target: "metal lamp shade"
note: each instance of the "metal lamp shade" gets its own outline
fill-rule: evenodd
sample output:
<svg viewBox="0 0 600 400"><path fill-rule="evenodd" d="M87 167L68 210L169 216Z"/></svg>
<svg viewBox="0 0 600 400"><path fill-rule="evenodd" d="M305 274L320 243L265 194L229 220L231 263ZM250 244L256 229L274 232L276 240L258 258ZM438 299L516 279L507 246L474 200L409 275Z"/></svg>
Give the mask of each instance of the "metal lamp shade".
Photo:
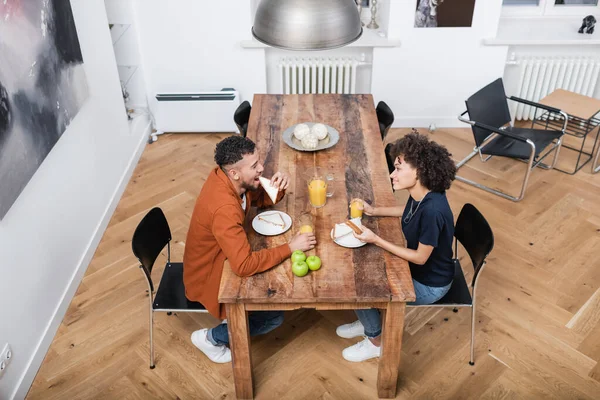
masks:
<svg viewBox="0 0 600 400"><path fill-rule="evenodd" d="M341 47L356 41L362 35L362 28L360 18L356 4L354 0L262 0L258 6L252 30L253 35L257 40L270 46L291 50L323 50Z"/></svg>

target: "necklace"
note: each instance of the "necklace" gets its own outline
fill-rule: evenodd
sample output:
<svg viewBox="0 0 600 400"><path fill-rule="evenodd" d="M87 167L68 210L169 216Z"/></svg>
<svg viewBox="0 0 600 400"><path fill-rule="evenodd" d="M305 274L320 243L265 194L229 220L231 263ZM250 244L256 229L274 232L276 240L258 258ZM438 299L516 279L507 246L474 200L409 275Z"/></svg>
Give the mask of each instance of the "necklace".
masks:
<svg viewBox="0 0 600 400"><path fill-rule="evenodd" d="M413 212L412 208L414 201L414 200L411 196L411 203L409 211L407 215L403 220L405 224L408 224L416 213L420 205L423 201L429 192L429 190L425 195L422 200L418 202L416 209Z"/></svg>

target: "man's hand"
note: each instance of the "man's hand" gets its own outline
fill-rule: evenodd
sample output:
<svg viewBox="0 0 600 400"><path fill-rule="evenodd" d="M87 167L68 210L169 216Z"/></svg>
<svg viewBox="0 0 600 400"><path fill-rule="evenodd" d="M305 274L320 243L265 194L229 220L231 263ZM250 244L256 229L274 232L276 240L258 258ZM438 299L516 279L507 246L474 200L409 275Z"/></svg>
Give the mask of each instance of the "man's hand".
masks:
<svg viewBox="0 0 600 400"><path fill-rule="evenodd" d="M369 229L363 226L359 227L362 231L363 232L359 235L355 233L352 234L358 239L364 242L369 243L374 243L378 238L378 236L373 232Z"/></svg>
<svg viewBox="0 0 600 400"><path fill-rule="evenodd" d="M289 243L290 248L292 252L296 250L307 251L314 248L316 244L316 238L314 233L298 233L293 237Z"/></svg>
<svg viewBox="0 0 600 400"><path fill-rule="evenodd" d="M276 172L272 177L270 182L271 186L276 187L280 190L285 190L288 188L289 184L289 177L286 173L282 172Z"/></svg>

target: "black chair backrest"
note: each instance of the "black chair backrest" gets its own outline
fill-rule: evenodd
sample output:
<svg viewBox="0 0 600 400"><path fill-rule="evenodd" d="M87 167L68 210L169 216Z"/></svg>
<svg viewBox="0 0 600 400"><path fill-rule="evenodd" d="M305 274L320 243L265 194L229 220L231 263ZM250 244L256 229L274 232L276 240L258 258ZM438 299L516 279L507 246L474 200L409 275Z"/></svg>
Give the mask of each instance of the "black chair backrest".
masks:
<svg viewBox="0 0 600 400"><path fill-rule="evenodd" d="M247 126L250 116L251 110L251 106L248 101L244 101L239 105L234 114L234 121L240 130L240 132L245 138L247 131Z"/></svg>
<svg viewBox="0 0 600 400"><path fill-rule="evenodd" d="M502 79L503 78L499 78L483 88L471 96L466 101L466 105L470 120L476 122L488 125L495 128L499 128L511 121L510 111L509 110ZM479 147L482 143L492 132L486 129L472 126L475 142Z"/></svg>
<svg viewBox="0 0 600 400"><path fill-rule="evenodd" d="M162 249L171 241L171 234L169 226L163 211L157 207L149 211L138 225L134 233L132 241L132 248L134 255L138 258L149 281L153 288L152 280L150 275L155 262Z"/></svg>
<svg viewBox="0 0 600 400"><path fill-rule="evenodd" d="M483 265L486 258L493 248L494 244L494 240L493 233L488 223L481 213L471 204L468 203L463 206L456 223L455 230L455 238L463 245L470 257L474 268L474 273L472 285L474 285L480 270Z"/></svg>
<svg viewBox="0 0 600 400"><path fill-rule="evenodd" d="M379 124L382 140L384 140L387 133L394 121L394 115L392 111L388 105L384 102L380 101L376 108L376 112Z"/></svg>
<svg viewBox="0 0 600 400"><path fill-rule="evenodd" d="M388 143L385 147L385 154L389 172L390 174L393 172L395 168L394 164L395 160L391 153L392 148L393 144L392 143Z"/></svg>

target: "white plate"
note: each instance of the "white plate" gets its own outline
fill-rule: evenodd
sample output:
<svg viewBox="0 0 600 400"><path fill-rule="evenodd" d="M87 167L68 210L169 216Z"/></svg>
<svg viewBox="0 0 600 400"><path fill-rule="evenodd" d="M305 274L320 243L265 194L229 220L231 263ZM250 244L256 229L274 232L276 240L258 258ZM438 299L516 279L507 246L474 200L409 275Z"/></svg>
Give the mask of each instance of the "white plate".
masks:
<svg viewBox="0 0 600 400"><path fill-rule="evenodd" d="M316 149L307 149L302 146L300 141L293 136L294 129L298 124L289 127L283 132L282 137L285 143L296 150L310 152L317 151L329 148L335 145L339 140L339 132L334 128L328 125L324 124L328 131L328 136L324 140L320 140ZM310 129L316 123L312 122L304 122Z"/></svg>
<svg viewBox="0 0 600 400"><path fill-rule="evenodd" d="M252 221L252 226L255 231L261 235L270 236L278 235L283 233L290 229L292 225L292 219L289 215L284 212L275 210L269 210L261 213L254 217ZM284 221L285 225L283 228L258 219L258 216L265 214L272 214L275 213L279 213Z"/></svg>
<svg viewBox="0 0 600 400"><path fill-rule="evenodd" d="M351 233L338 239L337 240L333 238L334 230L335 229L331 229L330 235L333 241L337 244L343 247L352 248L356 248L361 247L367 244L366 242L363 242L358 239ZM356 225L360 227L362 226L360 218L351 219Z"/></svg>

